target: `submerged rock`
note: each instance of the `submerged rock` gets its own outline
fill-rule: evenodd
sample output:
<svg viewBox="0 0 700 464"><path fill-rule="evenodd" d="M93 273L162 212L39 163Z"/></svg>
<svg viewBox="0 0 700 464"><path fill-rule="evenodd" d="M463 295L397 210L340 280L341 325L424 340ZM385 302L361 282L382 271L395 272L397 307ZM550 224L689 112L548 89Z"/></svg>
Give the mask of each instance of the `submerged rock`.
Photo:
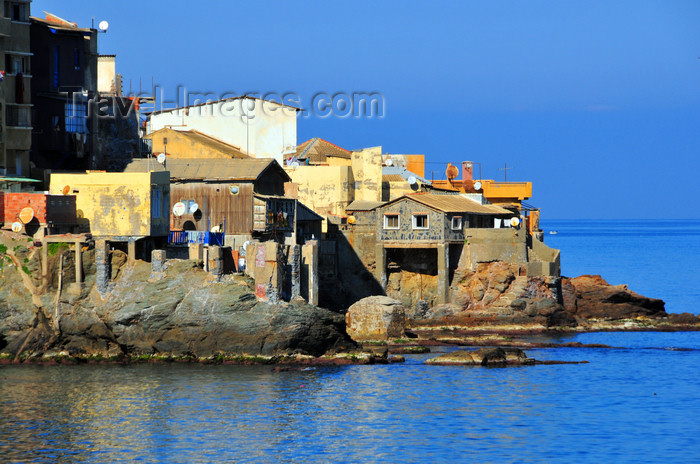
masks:
<svg viewBox="0 0 700 464"><path fill-rule="evenodd" d="M472 351L456 351L426 360L424 364L441 365L462 365L485 366L497 367L514 366L545 364L549 365L554 364L584 364L588 361L539 361L529 357L521 350L517 348L497 347L483 348Z"/></svg>
<svg viewBox="0 0 700 464"><path fill-rule="evenodd" d="M525 353L521 350L516 348L506 348L497 347L493 348L483 348L472 351L456 351L426 360L425 364L450 365L470 365L493 366L533 364L535 360L527 357Z"/></svg>

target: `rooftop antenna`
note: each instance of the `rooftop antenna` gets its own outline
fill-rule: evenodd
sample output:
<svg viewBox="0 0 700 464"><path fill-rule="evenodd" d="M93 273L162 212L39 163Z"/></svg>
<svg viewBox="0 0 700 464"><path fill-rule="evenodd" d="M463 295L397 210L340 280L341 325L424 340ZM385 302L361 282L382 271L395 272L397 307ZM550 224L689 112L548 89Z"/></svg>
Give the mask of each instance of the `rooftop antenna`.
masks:
<svg viewBox="0 0 700 464"><path fill-rule="evenodd" d="M507 182L507 170L514 168L512 167L508 167L506 162L505 164L504 162L504 168L500 168L497 170L503 170L504 172L504 182Z"/></svg>

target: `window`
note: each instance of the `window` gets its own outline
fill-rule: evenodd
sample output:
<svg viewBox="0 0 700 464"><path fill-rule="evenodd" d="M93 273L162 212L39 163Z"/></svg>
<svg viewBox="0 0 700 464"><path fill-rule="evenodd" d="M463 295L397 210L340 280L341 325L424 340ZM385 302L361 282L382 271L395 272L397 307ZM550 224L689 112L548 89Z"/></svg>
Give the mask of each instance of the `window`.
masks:
<svg viewBox="0 0 700 464"><path fill-rule="evenodd" d="M74 68L75 70L79 70L80 68L80 53L78 48L75 48L74 51Z"/></svg>
<svg viewBox="0 0 700 464"><path fill-rule="evenodd" d="M87 132L86 123L86 105L81 103L73 104L75 103L67 103L65 106L65 131L71 133L80 133L82 134Z"/></svg>
<svg viewBox="0 0 700 464"><path fill-rule="evenodd" d="M413 229L417 229L421 230L428 229L429 227L429 222L428 215L426 214L414 214L413 217Z"/></svg>
<svg viewBox="0 0 700 464"><path fill-rule="evenodd" d="M5 69L7 73L11 74L15 74L19 73L28 74L29 72L29 57L23 56L14 55L11 53L6 53L5 58Z"/></svg>
<svg viewBox="0 0 700 464"><path fill-rule="evenodd" d="M56 90L59 86L59 72L60 68L59 63L59 46L55 44L53 52L53 85Z"/></svg>
<svg viewBox="0 0 700 464"><path fill-rule="evenodd" d="M399 229L400 223L398 214L388 214L384 215L384 229Z"/></svg>
<svg viewBox="0 0 700 464"><path fill-rule="evenodd" d="M5 2L5 11L4 13L5 17L9 17L13 21L18 21L27 22L29 19L29 7L28 3L10 2Z"/></svg>
<svg viewBox="0 0 700 464"><path fill-rule="evenodd" d="M152 218L160 218L161 216L162 203L161 200L161 191L158 189L154 189L151 194L152 212Z"/></svg>
<svg viewBox="0 0 700 464"><path fill-rule="evenodd" d="M184 199L180 201L185 205L185 210L184 214L193 214L199 209L199 205L197 204L195 200L192 200Z"/></svg>
<svg viewBox="0 0 700 464"><path fill-rule="evenodd" d="M462 228L462 216L454 216L452 217L451 226L452 230L461 230Z"/></svg>

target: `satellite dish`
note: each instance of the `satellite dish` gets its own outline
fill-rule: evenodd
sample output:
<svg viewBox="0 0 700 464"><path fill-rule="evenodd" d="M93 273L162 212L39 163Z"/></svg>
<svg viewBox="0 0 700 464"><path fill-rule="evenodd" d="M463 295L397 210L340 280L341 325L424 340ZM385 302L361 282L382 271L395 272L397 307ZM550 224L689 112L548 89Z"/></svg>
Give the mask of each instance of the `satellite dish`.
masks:
<svg viewBox="0 0 700 464"><path fill-rule="evenodd" d="M415 185L417 182L417 178L414 176L410 176L407 180L410 185Z"/></svg>
<svg viewBox="0 0 700 464"><path fill-rule="evenodd" d="M165 162L166 158L166 157L165 153L160 153L157 157L157 159L158 163L162 164Z"/></svg>
<svg viewBox="0 0 700 464"><path fill-rule="evenodd" d="M22 224L26 224L30 222L34 217L34 210L30 207L25 207L20 211L19 216L19 220L20 220Z"/></svg>
<svg viewBox="0 0 700 464"><path fill-rule="evenodd" d="M392 166L393 164L393 160L390 158L386 160L385 163L386 166Z"/></svg>
<svg viewBox="0 0 700 464"><path fill-rule="evenodd" d="M477 182L474 182L473 186L475 190L481 190L482 186L480 181L475 181Z"/></svg>
<svg viewBox="0 0 700 464"><path fill-rule="evenodd" d="M230 192L232 195L236 195L238 194L240 190L238 186L231 186L230 188Z"/></svg>
<svg viewBox="0 0 700 464"><path fill-rule="evenodd" d="M348 215L347 222L350 224L354 224L356 221L356 217L352 215L350 215L349 217Z"/></svg>
<svg viewBox="0 0 700 464"><path fill-rule="evenodd" d="M291 167L296 170L300 165L301 164L297 161L295 161L291 163L290 166Z"/></svg>
<svg viewBox="0 0 700 464"><path fill-rule="evenodd" d="M510 223L512 227L517 227L520 223L520 219L516 217L512 217L514 218L511 218Z"/></svg>
<svg viewBox="0 0 700 464"><path fill-rule="evenodd" d="M197 203L193 203L190 205L189 212L192 214L197 213L195 212L199 209L199 205Z"/></svg>
<svg viewBox="0 0 700 464"><path fill-rule="evenodd" d="M173 207L173 214L178 217L183 215L186 211L186 207L184 203L182 202L177 202Z"/></svg>
<svg viewBox="0 0 700 464"><path fill-rule="evenodd" d="M109 25L108 21L104 20L102 20L98 25L99 29L103 32L107 32Z"/></svg>
<svg viewBox="0 0 700 464"><path fill-rule="evenodd" d="M242 250L240 252L240 256L245 256L246 254L246 250L248 246L250 243L250 241L245 241L242 246Z"/></svg>
<svg viewBox="0 0 700 464"><path fill-rule="evenodd" d="M17 233L21 232L23 227L22 223L18 222L14 222L11 227L11 230L16 233Z"/></svg>
<svg viewBox="0 0 700 464"><path fill-rule="evenodd" d="M70 191L70 187L69 185L65 185L62 190L62 194L65 195L67 195Z"/></svg>

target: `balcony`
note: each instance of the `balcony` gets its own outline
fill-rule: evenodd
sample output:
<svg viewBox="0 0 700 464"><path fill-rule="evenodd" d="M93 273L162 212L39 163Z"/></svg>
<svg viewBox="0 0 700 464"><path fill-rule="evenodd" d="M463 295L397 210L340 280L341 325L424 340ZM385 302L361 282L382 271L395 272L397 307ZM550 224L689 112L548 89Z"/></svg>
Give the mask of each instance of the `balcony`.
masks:
<svg viewBox="0 0 700 464"><path fill-rule="evenodd" d="M484 197L488 199L512 199L525 200L530 198L532 194L532 182L497 182L490 180L482 180L482 189Z"/></svg>
<svg viewBox="0 0 700 464"><path fill-rule="evenodd" d="M224 233L217 233L206 231L179 231L175 230L170 232L168 238L168 245L181 245L198 244L218 246L224 246Z"/></svg>
<svg viewBox="0 0 700 464"><path fill-rule="evenodd" d="M8 103L6 106L6 126L12 128L32 128L31 119L31 105L22 106Z"/></svg>

